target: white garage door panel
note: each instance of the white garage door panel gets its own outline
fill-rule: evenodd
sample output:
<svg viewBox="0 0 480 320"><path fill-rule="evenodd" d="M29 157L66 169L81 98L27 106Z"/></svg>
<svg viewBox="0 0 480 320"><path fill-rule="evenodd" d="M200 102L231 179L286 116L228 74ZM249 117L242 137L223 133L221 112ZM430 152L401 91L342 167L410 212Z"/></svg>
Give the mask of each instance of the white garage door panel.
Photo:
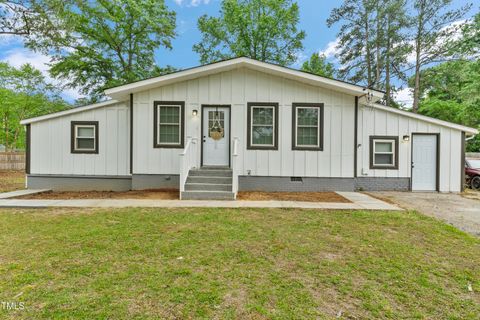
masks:
<svg viewBox="0 0 480 320"><path fill-rule="evenodd" d="M412 174L412 191L435 191L437 188L437 135L417 135L413 135Z"/></svg>

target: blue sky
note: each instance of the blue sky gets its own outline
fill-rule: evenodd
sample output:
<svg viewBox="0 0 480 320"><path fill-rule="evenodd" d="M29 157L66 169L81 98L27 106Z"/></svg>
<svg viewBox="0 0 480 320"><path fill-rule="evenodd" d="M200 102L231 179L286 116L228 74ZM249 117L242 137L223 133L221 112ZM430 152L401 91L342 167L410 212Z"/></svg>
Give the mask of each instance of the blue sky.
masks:
<svg viewBox="0 0 480 320"><path fill-rule="evenodd" d="M199 56L194 52L192 52L192 46L201 39L201 35L197 28L197 21L200 16L204 14L211 15L218 15L220 7L221 0L166 0L167 5L171 8L177 11L177 27L178 36L173 43L174 50L158 50L157 57L157 62L162 65L169 64L179 68L195 66L199 64ZM304 42L305 51L303 52L302 56L306 57L327 47L328 43L335 40L337 30L336 26L330 29L326 26L326 21L332 9L339 5L342 1L312 0L298 0L300 11L300 23L299 28L306 31L307 36Z"/></svg>
<svg viewBox="0 0 480 320"><path fill-rule="evenodd" d="M180 69L199 65L199 56L191 50L193 45L201 40L201 35L197 28L197 20L202 14L213 15L218 15L221 0L165 0L169 8L177 12L177 37L173 42L173 50L158 49L156 53L156 59L159 66L171 65ZM304 42L304 50L299 56L299 60L294 67L299 67L301 63L313 53L323 51L329 58L334 59L334 47L338 27L334 25L331 29L326 26L326 21L332 9L340 5L343 1L313 0L297 0L300 10L300 20L299 29L306 31L307 36ZM20 38L13 37L2 37L0 41L0 61L7 61L16 67L27 62L32 64L37 68L48 74L48 67L49 57L32 52L24 48ZM64 92L64 97L71 102L80 95L74 90L68 90ZM403 90L399 95L398 99L408 104L410 99L408 90ZM453 0L453 7L460 7L470 2L466 0ZM467 17L478 11L478 5L469 13Z"/></svg>

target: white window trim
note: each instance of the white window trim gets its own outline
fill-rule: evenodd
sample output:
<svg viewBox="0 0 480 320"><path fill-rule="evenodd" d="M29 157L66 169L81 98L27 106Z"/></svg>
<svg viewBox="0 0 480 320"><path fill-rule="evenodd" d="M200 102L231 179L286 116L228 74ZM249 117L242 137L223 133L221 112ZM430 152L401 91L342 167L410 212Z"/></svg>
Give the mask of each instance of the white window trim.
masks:
<svg viewBox="0 0 480 320"><path fill-rule="evenodd" d="M316 107L304 106L297 106L295 109L295 147L308 148L319 148L320 146L320 108ZM299 135L298 134L298 127L317 127L317 144L315 145L308 145L298 144ZM313 109L317 110L317 124L316 126L312 125L299 125L298 122L298 110L301 109Z"/></svg>
<svg viewBox="0 0 480 320"><path fill-rule="evenodd" d="M170 145L174 146L181 145L182 134L182 106L180 105L157 105L157 144L162 145ZM177 126L177 124L179 129L178 134L178 142L160 142L160 127L161 125L168 126ZM161 107L177 107L179 111L179 122L177 123L161 123L160 120Z"/></svg>
<svg viewBox="0 0 480 320"><path fill-rule="evenodd" d="M396 140L390 139L373 139L373 164L374 166L385 167L395 167L396 165L395 161L396 157L395 150L396 152ZM375 162L377 154L382 155L380 154L392 155L392 163L390 164L379 164ZM390 152L376 152L376 144L377 142L384 143L390 143L392 147L392 151Z"/></svg>
<svg viewBox="0 0 480 320"><path fill-rule="evenodd" d="M275 123L276 115L275 113L276 111L274 106L258 106L252 105L250 110L251 114L250 121L250 145L254 147L274 147L275 145L275 131L276 121ZM254 127L267 127L271 126L272 128L272 143L270 144L257 144L253 143L253 131ZM254 113L254 109L271 109L273 110L272 117L272 124L253 124Z"/></svg>
<svg viewBox="0 0 480 320"><path fill-rule="evenodd" d="M75 127L74 134L75 132L74 146L74 150L77 151L96 151L96 126L94 125L88 125L78 124L73 127ZM94 143L92 148L79 148L78 145L78 139L92 139ZM93 128L93 136L79 136L78 132L80 128Z"/></svg>

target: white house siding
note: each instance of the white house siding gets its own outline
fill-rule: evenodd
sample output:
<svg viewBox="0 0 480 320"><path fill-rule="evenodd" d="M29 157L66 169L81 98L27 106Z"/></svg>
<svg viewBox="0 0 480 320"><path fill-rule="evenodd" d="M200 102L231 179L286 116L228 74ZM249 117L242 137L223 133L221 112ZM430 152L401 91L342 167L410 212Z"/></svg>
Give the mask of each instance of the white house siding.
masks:
<svg viewBox="0 0 480 320"><path fill-rule="evenodd" d="M129 174L129 109L126 102L108 106L38 122L31 123L31 174L72 175L125 176ZM99 154L71 154L71 121L99 121Z"/></svg>
<svg viewBox="0 0 480 320"><path fill-rule="evenodd" d="M220 104L231 105L232 110L231 137L239 139L240 158L238 171L240 175L265 176L341 177L353 177L354 129L354 97L349 95L296 82L245 68L235 70L170 85L134 94L134 151L133 174L179 174L179 149L153 148L153 101L185 101L185 136L198 138L198 167L200 163L201 116L193 117L192 110L196 109L200 112L202 104ZM247 122L247 102L279 102L279 151L246 150ZM324 151L292 151L292 102L324 103Z"/></svg>
<svg viewBox="0 0 480 320"><path fill-rule="evenodd" d="M462 136L461 131L440 126L423 121L380 110L361 106L359 113L358 141L361 146L358 150L358 160L357 173L359 177L380 177L411 178L411 149L412 139L408 142L403 142L402 137L407 134L411 137L412 133L440 133L440 168L439 191L444 192L459 192L461 187L461 142ZM399 136L399 166L398 170L373 170L369 169L370 165L369 144L369 136L376 135Z"/></svg>

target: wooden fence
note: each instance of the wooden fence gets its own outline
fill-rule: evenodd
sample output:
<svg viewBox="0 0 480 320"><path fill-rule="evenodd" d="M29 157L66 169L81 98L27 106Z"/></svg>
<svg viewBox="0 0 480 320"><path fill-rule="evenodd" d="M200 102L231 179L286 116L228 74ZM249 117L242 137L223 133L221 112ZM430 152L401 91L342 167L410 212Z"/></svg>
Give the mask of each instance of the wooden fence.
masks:
<svg viewBox="0 0 480 320"><path fill-rule="evenodd" d="M0 152L0 170L24 170L25 168L25 153L23 152Z"/></svg>
<svg viewBox="0 0 480 320"><path fill-rule="evenodd" d="M476 158L480 159L480 153L466 153L466 157L469 158Z"/></svg>

